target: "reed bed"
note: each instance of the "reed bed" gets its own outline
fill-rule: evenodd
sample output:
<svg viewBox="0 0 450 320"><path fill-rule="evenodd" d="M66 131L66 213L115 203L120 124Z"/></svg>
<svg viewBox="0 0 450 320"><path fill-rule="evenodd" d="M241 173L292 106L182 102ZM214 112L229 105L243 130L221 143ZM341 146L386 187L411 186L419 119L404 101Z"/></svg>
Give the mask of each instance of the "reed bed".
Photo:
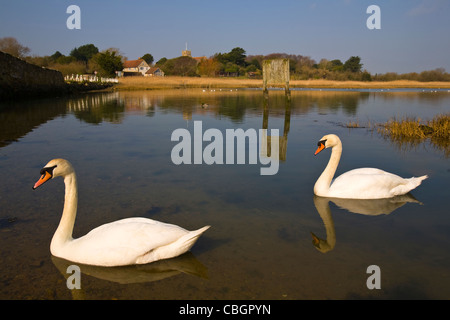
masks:
<svg viewBox="0 0 450 320"><path fill-rule="evenodd" d="M378 125L378 132L395 143L402 147L403 145L415 146L427 140L435 147L444 151L446 157L450 156L450 114L440 114L431 119L432 120L423 121L419 118L414 118L408 117L401 119L390 119L387 123Z"/></svg>
<svg viewBox="0 0 450 320"><path fill-rule="evenodd" d="M262 79L233 78L221 77L219 78L166 76L166 77L129 77L121 78L115 88L115 90L155 90L159 89L212 88L262 88ZM450 89L450 82L423 82L402 80L381 82L342 81L322 80L290 80L290 88L309 88L364 89L382 89L405 88Z"/></svg>

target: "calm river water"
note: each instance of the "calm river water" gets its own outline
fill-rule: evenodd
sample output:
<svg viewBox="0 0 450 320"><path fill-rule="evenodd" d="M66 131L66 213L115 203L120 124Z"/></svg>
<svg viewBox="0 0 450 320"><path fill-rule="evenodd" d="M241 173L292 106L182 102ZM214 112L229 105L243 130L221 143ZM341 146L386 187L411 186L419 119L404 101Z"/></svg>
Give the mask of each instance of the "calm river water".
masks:
<svg viewBox="0 0 450 320"><path fill-rule="evenodd" d="M438 114L450 112L450 92L446 90L292 90L290 103L281 91L270 91L267 101L260 90L197 90L94 93L68 98L42 99L0 104L0 257L0 299L353 299L450 299L450 216L448 207L450 175L448 151L425 142L416 145L396 144L378 134L375 125L393 118L413 117L429 119ZM39 170L52 158L65 158L73 164L78 176L79 204L73 237L79 237L99 225L126 217L142 216L194 229L207 225L212 226L199 240L189 253L177 258L147 265L115 268L97 268L81 265L81 290L68 290L66 283L68 262L52 257L49 250L50 241L59 221L64 200L64 185L62 179L55 180L34 191L32 187L39 177ZM227 129L279 129L281 137L280 164L276 175L260 175L261 162L240 164L174 164L170 154L178 142L171 140L172 131L183 128L194 134L194 121L201 121L203 131L214 127L225 135ZM329 159L330 149L314 156L318 140L327 133L339 134L345 148L336 174L358 167L376 167L407 177L428 174L429 178L408 197L383 201L340 201L313 197L313 186ZM379 266L381 288L370 290L366 283L371 274L367 270L372 265ZM312 234L320 238L320 249L313 244ZM350 129L344 125L355 121L361 127Z"/></svg>

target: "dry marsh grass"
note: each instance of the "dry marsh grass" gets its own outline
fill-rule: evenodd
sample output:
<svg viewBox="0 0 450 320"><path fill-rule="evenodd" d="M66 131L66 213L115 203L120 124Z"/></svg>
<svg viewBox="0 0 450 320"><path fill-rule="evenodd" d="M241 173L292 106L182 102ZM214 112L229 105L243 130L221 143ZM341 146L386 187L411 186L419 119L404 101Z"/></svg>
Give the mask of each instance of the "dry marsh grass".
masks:
<svg viewBox="0 0 450 320"><path fill-rule="evenodd" d="M115 86L115 90L147 90L164 89L197 88L262 88L262 79L228 78L187 77L168 76L166 77L127 77L119 79L119 84ZM450 88L450 82L423 82L403 80L380 82L342 81L320 80L290 80L290 88L331 88L342 89L380 89L403 88Z"/></svg>
<svg viewBox="0 0 450 320"><path fill-rule="evenodd" d="M360 128L364 127L358 122L360 121L354 121L352 120L348 122L344 125L347 128L351 128L349 129L356 128Z"/></svg>
<svg viewBox="0 0 450 320"><path fill-rule="evenodd" d="M427 121L423 121L419 118L409 118L397 119L393 118L386 123L378 125L378 132L401 147L406 146L415 146L424 141L428 140L432 145L440 150L444 151L446 157L450 157L450 114L439 114L432 119Z"/></svg>
<svg viewBox="0 0 450 320"><path fill-rule="evenodd" d="M319 88L360 89L384 89L407 88L431 88L435 89L440 88L450 88L450 82L424 82L404 80L390 81L373 81L369 82L355 81L343 81L321 80L295 80L290 82L291 87Z"/></svg>
<svg viewBox="0 0 450 320"><path fill-rule="evenodd" d="M376 125L370 120L365 121L367 122L361 122L361 121L357 119L355 120L350 120L347 122L343 124L343 126L349 129L354 129L365 128L372 131Z"/></svg>
<svg viewBox="0 0 450 320"><path fill-rule="evenodd" d="M185 77L166 76L168 77L131 77L121 78L118 85L116 85L116 89L121 90L147 90L170 89L208 88L256 88L261 87L263 81L255 79L218 78Z"/></svg>

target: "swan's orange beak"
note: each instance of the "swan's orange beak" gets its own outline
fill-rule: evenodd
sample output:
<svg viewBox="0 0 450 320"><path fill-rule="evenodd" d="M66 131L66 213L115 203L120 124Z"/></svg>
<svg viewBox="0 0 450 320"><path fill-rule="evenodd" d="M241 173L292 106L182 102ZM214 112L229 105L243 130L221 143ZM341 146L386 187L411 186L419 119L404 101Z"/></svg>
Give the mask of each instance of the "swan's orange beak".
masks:
<svg viewBox="0 0 450 320"><path fill-rule="evenodd" d="M44 183L49 180L53 177L53 171L57 166L55 165L51 167L45 167L40 171L41 177L35 184L33 187L33 191L34 190Z"/></svg>
<svg viewBox="0 0 450 320"><path fill-rule="evenodd" d="M313 243L316 247L320 244L320 240L315 234L311 232L311 234L313 241L312 241Z"/></svg>
<svg viewBox="0 0 450 320"><path fill-rule="evenodd" d="M316 150L314 155L316 155L322 151L324 148L325 150L325 144L323 143L319 143L319 145L317 149L318 150Z"/></svg>
<svg viewBox="0 0 450 320"><path fill-rule="evenodd" d="M33 188L33 190L34 190L47 181L52 178L52 175L47 171L45 171L42 175L40 179L36 182Z"/></svg>

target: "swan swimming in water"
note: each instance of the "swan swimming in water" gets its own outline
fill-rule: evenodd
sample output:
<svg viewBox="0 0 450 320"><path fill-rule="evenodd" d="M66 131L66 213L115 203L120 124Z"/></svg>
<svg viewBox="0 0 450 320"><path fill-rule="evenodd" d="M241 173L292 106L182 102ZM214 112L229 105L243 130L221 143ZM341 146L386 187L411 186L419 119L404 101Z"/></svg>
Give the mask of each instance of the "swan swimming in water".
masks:
<svg viewBox="0 0 450 320"><path fill-rule="evenodd" d="M206 226L194 231L188 231L178 226L140 217L123 219L99 226L80 238L74 239L72 235L77 209L78 195L76 174L72 166L66 159L52 159L40 172L42 176L36 183L32 189L37 188L47 181L59 176L64 177L65 189L65 199L63 213L58 227L51 241L50 250L53 255L74 262L91 265L104 266L119 266L137 264L144 264L159 260L176 257L188 251L194 244L203 232L211 226Z"/></svg>
<svg viewBox="0 0 450 320"><path fill-rule="evenodd" d="M332 148L330 159L326 167L314 185L314 194L319 196L337 198L360 199L378 199L389 198L407 193L419 186L424 179L429 177L426 175L420 177L404 178L394 174L375 168L364 168L354 169L344 173L333 180L342 152L342 143L338 136L333 134L329 134L320 139L315 155L327 148Z"/></svg>

